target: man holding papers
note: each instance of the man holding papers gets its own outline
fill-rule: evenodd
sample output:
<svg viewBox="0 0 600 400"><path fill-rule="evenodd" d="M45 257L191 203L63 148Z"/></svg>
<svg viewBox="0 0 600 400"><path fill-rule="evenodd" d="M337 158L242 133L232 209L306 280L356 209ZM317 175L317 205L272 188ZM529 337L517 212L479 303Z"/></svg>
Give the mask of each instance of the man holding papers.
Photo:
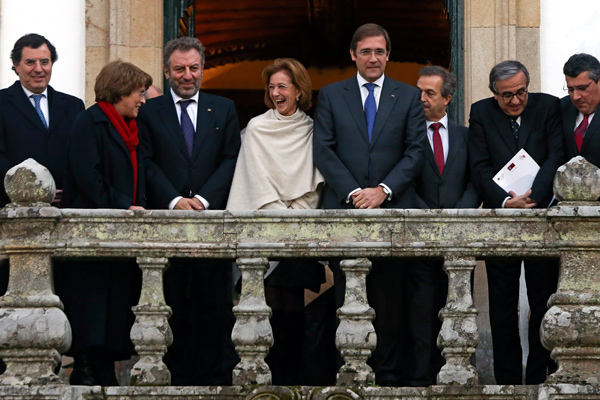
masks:
<svg viewBox="0 0 600 400"><path fill-rule="evenodd" d="M552 183L556 170L564 161L563 143L559 101L556 97L540 93L528 93L529 74L524 65L517 61L503 61L494 66L489 76L489 87L494 96L473 104L470 111L468 146L473 182L486 208L523 208L546 207L552 199ZM556 289L558 274L558 263L553 260L525 260L525 275L529 303L531 311L529 325L529 350L525 382L522 382L522 354L519 335L518 310L519 284L521 260L509 259L486 261L488 281L490 315L494 356L494 373L498 384L538 384L544 382L549 369L555 368L546 349L540 344L539 331L541 321L547 309L546 303L548 298ZM493 179L521 149L539 165L539 169L529 189L521 194L522 190L504 189Z"/></svg>

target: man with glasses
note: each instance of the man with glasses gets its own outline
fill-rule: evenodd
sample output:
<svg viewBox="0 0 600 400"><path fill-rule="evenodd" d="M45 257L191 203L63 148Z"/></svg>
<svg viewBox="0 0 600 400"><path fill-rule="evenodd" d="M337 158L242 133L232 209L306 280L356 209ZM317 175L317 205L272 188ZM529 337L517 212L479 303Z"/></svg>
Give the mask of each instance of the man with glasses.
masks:
<svg viewBox="0 0 600 400"><path fill-rule="evenodd" d="M547 207L553 198L552 185L556 170L564 161L559 102L558 98L545 94L528 92L529 74L524 65L517 61L503 61L494 66L489 77L489 87L494 96L472 104L470 113L468 147L473 181L485 208L522 208ZM522 384L522 353L519 335L518 306L521 260L486 260L489 296L490 317L494 357L494 373L497 384ZM547 309L547 300L556 289L558 274L558 263L554 260L524 260L528 299L531 312L529 322L529 353L526 370L525 384L539 384L545 381L547 372L553 372L554 366L546 349L541 345L539 334L541 321ZM520 149L524 149L537 163L540 167L530 190L525 193L507 192L494 182L493 178Z"/></svg>
<svg viewBox="0 0 600 400"><path fill-rule="evenodd" d="M425 118L418 89L391 79L383 74L392 47L387 30L376 24L366 24L359 27L353 35L350 46L350 55L357 68L357 76L321 88L314 123L314 162L327 181L323 194L323 208L334 209L417 208L414 181L424 162L422 146L427 139ZM377 345L370 362L376 374L376 383L387 386L420 386L423 382L423 376L415 376L414 360L415 354L405 354L412 340L427 340L429 333L411 331L415 317L410 301L414 301L419 279L418 270L405 268L409 263L391 259L376 260L367 279L368 301L377 313L374 323L377 334ZM337 265L333 264L339 307L342 303L344 282Z"/></svg>
<svg viewBox="0 0 600 400"><path fill-rule="evenodd" d="M594 118L596 108L600 102L600 86L599 82L600 72L600 63L594 56L582 53L571 56L564 66L563 70L566 80L565 89L569 95L561 99L562 118L567 159L580 155L593 164L600 167L600 119Z"/></svg>

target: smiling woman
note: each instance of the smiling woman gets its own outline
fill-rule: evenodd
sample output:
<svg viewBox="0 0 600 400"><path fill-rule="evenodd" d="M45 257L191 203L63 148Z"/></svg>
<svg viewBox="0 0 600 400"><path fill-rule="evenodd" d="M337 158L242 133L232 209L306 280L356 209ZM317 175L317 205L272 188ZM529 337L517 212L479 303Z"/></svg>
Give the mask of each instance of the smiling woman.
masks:
<svg viewBox="0 0 600 400"><path fill-rule="evenodd" d="M104 208L137 210L145 207L145 183L142 158L138 153L138 132L135 118L141 105L145 103L144 92L152 83L152 78L133 64L117 60L105 66L97 77L95 88L97 104L79 114L72 128L67 153L68 164L62 206L73 208ZM114 361L129 358L133 353L133 346L128 336L134 319L131 309L139 297L141 278L135 260L114 262L99 266L97 262L86 261L68 263L56 272L61 275L56 288L65 306L65 312L71 323L73 338L70 354L76 362L70 379L71 384L108 386L117 385L114 370Z"/></svg>

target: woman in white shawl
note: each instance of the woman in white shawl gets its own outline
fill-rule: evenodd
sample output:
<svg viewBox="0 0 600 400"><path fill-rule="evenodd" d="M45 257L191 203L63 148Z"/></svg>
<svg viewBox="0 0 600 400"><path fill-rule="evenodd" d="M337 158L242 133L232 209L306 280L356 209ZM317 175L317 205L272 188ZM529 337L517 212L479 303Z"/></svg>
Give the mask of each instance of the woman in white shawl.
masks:
<svg viewBox="0 0 600 400"><path fill-rule="evenodd" d="M308 72L296 59L278 59L261 73L266 84L265 103L269 110L253 119L248 123L239 155L226 209L235 210L311 209L318 206L320 189L325 180L313 163L312 137L313 131L313 121L305 112L311 105L312 86ZM265 289L267 301L273 312L271 320L275 343L266 360L273 374L273 383L279 385L290 385L307 384L306 375L314 366L308 365L303 361L304 343L304 288L319 292L320 285L325 282L325 268L319 263L312 260L285 259L265 278Z"/></svg>

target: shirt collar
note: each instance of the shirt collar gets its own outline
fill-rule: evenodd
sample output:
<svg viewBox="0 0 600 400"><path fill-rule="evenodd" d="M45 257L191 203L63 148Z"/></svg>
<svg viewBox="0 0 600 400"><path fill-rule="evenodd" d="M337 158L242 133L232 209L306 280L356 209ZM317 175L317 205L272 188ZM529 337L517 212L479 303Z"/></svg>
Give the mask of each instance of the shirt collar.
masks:
<svg viewBox="0 0 600 400"><path fill-rule="evenodd" d="M427 124L427 128L429 128L431 124L437 122L441 123L444 128L448 129L448 118L447 113L438 121L431 121L427 120L426 122Z"/></svg>
<svg viewBox="0 0 600 400"><path fill-rule="evenodd" d="M170 88L170 92L172 96L174 103L176 104L181 100L193 100L197 103L198 103L199 95L199 91L196 92L196 94L188 99L184 99L176 94L172 88Z"/></svg>
<svg viewBox="0 0 600 400"><path fill-rule="evenodd" d="M26 88L21 84L23 90L27 97L30 98L31 95L34 95L37 94L32 92ZM41 93L44 97L48 98L48 90L46 86L46 89Z"/></svg>
<svg viewBox="0 0 600 400"><path fill-rule="evenodd" d="M361 74L357 72L357 78L359 86L359 87L363 87L365 83L370 83L360 75ZM373 82L371 82L381 88L383 84L385 76L385 74L382 74L382 76L380 78Z"/></svg>

